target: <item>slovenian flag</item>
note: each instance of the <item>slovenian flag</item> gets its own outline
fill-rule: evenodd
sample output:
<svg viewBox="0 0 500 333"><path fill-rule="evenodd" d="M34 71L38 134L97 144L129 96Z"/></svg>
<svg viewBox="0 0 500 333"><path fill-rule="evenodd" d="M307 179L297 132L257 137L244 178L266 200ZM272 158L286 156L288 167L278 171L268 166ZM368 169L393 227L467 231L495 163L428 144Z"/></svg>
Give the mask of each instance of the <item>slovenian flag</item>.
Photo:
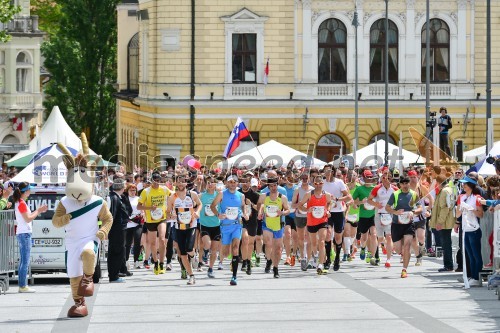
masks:
<svg viewBox="0 0 500 333"><path fill-rule="evenodd" d="M266 65L264 71L264 84L268 84L269 68L269 57L268 57Z"/></svg>
<svg viewBox="0 0 500 333"><path fill-rule="evenodd" d="M239 145L241 140L249 136L250 134L243 121L239 116L234 127L234 128L228 140L228 142L223 154L224 157L227 158L236 150Z"/></svg>

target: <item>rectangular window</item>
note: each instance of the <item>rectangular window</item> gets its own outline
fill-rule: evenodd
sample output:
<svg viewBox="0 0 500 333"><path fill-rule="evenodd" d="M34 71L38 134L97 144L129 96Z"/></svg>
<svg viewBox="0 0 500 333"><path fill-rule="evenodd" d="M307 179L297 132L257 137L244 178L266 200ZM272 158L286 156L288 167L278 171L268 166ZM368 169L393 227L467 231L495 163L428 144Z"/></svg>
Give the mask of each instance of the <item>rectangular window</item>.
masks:
<svg viewBox="0 0 500 333"><path fill-rule="evenodd" d="M232 83L256 83L256 42L257 34L232 34Z"/></svg>
<svg viewBox="0 0 500 333"><path fill-rule="evenodd" d="M16 91L19 92L27 92L27 83L28 69L24 68L18 68L16 71Z"/></svg>

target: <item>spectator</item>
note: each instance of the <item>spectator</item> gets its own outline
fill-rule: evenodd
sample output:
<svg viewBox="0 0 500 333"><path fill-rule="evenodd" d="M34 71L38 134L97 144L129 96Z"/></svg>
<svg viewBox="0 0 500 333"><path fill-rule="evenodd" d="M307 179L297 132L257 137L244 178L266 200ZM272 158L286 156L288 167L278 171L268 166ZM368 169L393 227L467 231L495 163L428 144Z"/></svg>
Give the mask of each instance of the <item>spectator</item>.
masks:
<svg viewBox="0 0 500 333"><path fill-rule="evenodd" d="M441 106L440 111L441 116L439 118L438 123L439 129L440 149L446 153L450 158L451 156L451 151L449 145L449 141L448 132L452 127L452 122L451 117L447 114L447 110L446 107L442 107Z"/></svg>
<svg viewBox="0 0 500 333"><path fill-rule="evenodd" d="M0 210L9 209L11 208L12 203L8 201L9 196L12 194L12 188L9 186L8 185L5 189L3 184L0 184Z"/></svg>
<svg viewBox="0 0 500 333"><path fill-rule="evenodd" d="M139 198L137 194L137 188L135 184L129 184L124 195L124 198L129 201L132 211L130 218L127 223L126 235L125 236L126 241L125 252L125 262L128 262L130 254L131 247L133 241L134 268L141 268L139 257L141 250L141 239L144 220L143 216L141 211L137 210L137 206Z"/></svg>

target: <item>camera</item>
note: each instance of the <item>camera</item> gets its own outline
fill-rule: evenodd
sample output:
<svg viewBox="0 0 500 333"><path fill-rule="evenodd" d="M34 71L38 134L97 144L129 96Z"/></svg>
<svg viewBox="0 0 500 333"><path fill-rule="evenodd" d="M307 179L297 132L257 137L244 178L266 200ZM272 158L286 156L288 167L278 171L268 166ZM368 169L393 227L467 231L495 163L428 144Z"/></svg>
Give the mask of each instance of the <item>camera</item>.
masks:
<svg viewBox="0 0 500 333"><path fill-rule="evenodd" d="M490 164L494 164L497 159L496 157L490 155L486 158L486 162Z"/></svg>
<svg viewBox="0 0 500 333"><path fill-rule="evenodd" d="M437 112L436 111L432 111L430 112L429 113L430 117L436 117L437 116Z"/></svg>

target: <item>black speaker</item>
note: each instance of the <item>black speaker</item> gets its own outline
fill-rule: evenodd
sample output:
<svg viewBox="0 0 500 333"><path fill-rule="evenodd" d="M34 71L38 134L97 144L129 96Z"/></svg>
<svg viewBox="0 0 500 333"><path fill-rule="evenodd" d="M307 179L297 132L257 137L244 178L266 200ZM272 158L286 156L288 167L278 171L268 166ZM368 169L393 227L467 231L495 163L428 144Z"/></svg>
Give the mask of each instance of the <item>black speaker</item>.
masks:
<svg viewBox="0 0 500 333"><path fill-rule="evenodd" d="M463 140L459 139L458 138L455 142L454 146L455 148L455 156L457 161L459 162L463 162L464 152L463 147L464 149L464 145Z"/></svg>

